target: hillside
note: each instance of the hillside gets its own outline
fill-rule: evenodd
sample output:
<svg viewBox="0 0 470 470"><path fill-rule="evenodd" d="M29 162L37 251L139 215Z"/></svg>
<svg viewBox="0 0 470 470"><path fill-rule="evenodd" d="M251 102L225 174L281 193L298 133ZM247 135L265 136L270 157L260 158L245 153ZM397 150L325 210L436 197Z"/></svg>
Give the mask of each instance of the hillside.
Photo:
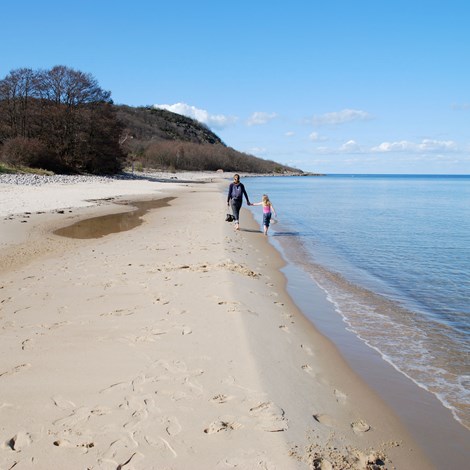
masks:
<svg viewBox="0 0 470 470"><path fill-rule="evenodd" d="M164 110L150 107L132 107L125 105L115 105L117 117L124 129L121 140L123 149L132 163L140 167L168 170L212 171L218 170L260 173L303 173L299 170L270 160L266 160L241 152L229 147L214 133L205 125L191 118Z"/></svg>
<svg viewBox="0 0 470 470"><path fill-rule="evenodd" d="M220 138L205 126L197 121L185 116L173 113L165 110L148 107L132 107L125 105L116 106L118 120L125 126L123 127L136 139L141 141L162 140L173 140L203 144L219 144L224 145Z"/></svg>

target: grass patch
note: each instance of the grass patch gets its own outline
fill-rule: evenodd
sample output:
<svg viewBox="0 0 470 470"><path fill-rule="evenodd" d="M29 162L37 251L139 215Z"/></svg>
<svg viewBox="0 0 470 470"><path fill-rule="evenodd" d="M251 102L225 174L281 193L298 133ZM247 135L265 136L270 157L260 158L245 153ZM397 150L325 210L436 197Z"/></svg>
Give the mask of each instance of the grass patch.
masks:
<svg viewBox="0 0 470 470"><path fill-rule="evenodd" d="M42 169L26 167L27 166L20 166L16 167L0 162L0 174L31 174L51 176L55 174L50 171Z"/></svg>

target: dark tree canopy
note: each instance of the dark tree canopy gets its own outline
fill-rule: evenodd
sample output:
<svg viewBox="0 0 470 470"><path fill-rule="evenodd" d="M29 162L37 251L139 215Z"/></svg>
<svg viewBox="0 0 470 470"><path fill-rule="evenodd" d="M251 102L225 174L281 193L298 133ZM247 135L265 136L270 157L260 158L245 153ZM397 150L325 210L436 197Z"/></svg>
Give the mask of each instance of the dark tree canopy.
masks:
<svg viewBox="0 0 470 470"><path fill-rule="evenodd" d="M0 143L3 159L14 165L37 166L55 171L103 173L113 173L121 170L125 158L118 141L123 127L118 120L110 97L111 93L100 88L95 78L88 74L63 66L56 66L49 70L34 70L26 68L11 71L0 83Z"/></svg>

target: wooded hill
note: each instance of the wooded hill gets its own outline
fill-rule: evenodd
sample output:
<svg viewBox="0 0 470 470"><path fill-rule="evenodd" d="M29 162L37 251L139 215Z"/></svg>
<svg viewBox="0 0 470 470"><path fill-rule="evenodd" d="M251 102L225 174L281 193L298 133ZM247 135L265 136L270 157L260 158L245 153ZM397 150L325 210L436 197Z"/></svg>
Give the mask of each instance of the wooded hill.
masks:
<svg viewBox="0 0 470 470"><path fill-rule="evenodd" d="M123 126L123 147L128 155L128 159L145 168L153 168L169 170L214 171L219 169L232 172L271 173L302 173L300 170L256 157L236 150L225 145L220 138L205 125L191 118L153 107L133 107L123 105L116 106L118 119Z"/></svg>
<svg viewBox="0 0 470 470"><path fill-rule="evenodd" d="M138 169L154 169L170 171L215 171L220 169L233 172L270 173L303 173L296 169L240 152L227 146L207 126L190 118L153 107L134 107L114 104L111 99L111 92L102 90L93 76L64 66L56 66L48 70L35 70L24 68L11 71L5 78L0 80L0 160L14 167L24 166L64 173L79 173L110 174L119 172L130 164Z"/></svg>
<svg viewBox="0 0 470 470"><path fill-rule="evenodd" d="M215 134L205 125L188 117L170 112L166 110L152 107L132 107L125 105L116 106L118 119L125 127L124 133L130 132L134 138L140 141L161 140L176 140L186 142L191 142L201 144L223 144L220 138Z"/></svg>

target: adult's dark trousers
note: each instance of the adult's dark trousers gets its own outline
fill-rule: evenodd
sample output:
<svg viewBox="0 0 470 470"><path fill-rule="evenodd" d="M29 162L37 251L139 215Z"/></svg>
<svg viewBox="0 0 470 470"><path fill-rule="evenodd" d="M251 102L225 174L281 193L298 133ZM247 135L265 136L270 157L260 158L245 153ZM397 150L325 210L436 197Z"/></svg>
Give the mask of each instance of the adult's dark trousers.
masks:
<svg viewBox="0 0 470 470"><path fill-rule="evenodd" d="M240 199L231 199L231 203L232 213L234 218L234 222L237 223L239 222L239 214L242 204L242 200Z"/></svg>

